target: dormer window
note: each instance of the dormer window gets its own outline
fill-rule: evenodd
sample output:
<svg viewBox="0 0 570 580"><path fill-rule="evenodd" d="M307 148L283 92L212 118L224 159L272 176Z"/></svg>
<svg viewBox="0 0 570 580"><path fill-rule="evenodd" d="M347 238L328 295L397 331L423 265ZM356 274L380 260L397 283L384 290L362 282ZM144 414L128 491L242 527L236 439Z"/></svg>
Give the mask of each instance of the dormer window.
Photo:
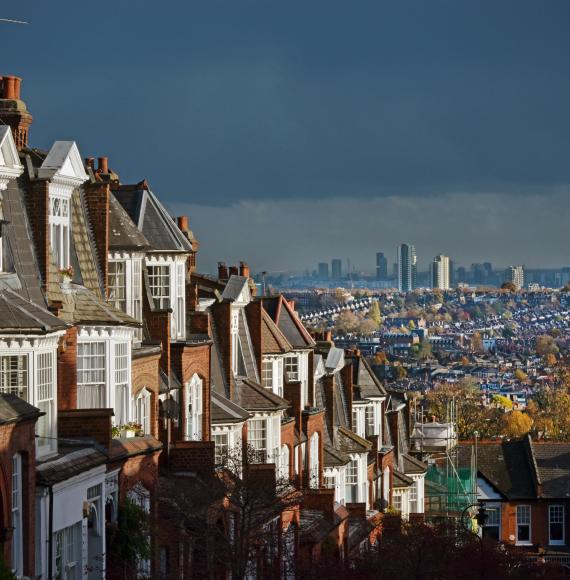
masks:
<svg viewBox="0 0 570 580"><path fill-rule="evenodd" d="M57 267L61 269L69 268L70 264L70 196L58 195L54 195L50 194L49 201L49 217L50 243Z"/></svg>

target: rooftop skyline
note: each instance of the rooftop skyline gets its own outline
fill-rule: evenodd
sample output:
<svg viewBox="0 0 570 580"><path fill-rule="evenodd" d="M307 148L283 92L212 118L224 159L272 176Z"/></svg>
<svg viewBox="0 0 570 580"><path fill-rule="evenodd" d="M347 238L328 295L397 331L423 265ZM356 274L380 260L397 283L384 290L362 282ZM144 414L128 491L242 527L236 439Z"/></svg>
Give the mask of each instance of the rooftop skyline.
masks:
<svg viewBox="0 0 570 580"><path fill-rule="evenodd" d="M216 261L246 259L254 269L302 269L329 256L352 257L356 268L372 268L375 251L395 252L396 245L407 238L416 245L420 264L443 250L460 264L489 260L500 267L513 263L547 267L567 266L568 258L563 236L570 207L570 167L567 162L570 139L567 25L570 5L562 0L546 4L527 1L460 3L444 1L391 3L366 0L355 5L337 1L293 2L281 5L251 1L177 4L175 11L142 2L136 12L129 6L101 0L95 9L65 0L54 5L33 2L1 16L30 21L28 26L0 22L2 38L17 49L6 52L1 73L23 76L22 95L35 119L30 132L31 145L49 149L55 139L76 139L82 155L108 155L110 165L127 182L146 178L173 213L188 213L194 232L203 243L198 267L212 272Z"/></svg>

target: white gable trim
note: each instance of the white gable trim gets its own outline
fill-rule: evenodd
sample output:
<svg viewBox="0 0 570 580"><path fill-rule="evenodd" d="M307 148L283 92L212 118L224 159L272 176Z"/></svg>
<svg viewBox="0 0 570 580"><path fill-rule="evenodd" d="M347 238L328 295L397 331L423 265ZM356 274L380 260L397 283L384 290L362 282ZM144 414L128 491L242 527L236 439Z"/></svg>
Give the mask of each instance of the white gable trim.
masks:
<svg viewBox="0 0 570 580"><path fill-rule="evenodd" d="M53 145L38 172L38 177L51 179L55 183L74 187L78 186L88 180L88 176L85 171L82 159L76 144L74 141L56 141Z"/></svg>
<svg viewBox="0 0 570 580"><path fill-rule="evenodd" d="M20 176L24 169L20 163L17 149L15 145L10 127L6 126L0 126L0 191L5 190L10 179L14 179Z"/></svg>

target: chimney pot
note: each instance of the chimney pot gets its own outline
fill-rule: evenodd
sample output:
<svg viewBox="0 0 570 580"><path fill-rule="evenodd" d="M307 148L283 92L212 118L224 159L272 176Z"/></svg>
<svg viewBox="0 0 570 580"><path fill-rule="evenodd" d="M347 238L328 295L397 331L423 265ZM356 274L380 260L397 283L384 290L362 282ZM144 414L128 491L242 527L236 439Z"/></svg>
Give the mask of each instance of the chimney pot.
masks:
<svg viewBox="0 0 570 580"><path fill-rule="evenodd" d="M94 157L88 157L87 159L86 157L86 162L87 166L93 169L94 169L95 165L95 161Z"/></svg>
<svg viewBox="0 0 570 580"><path fill-rule="evenodd" d="M1 77L1 87L0 96L5 99L15 100L19 100L20 96L21 78L14 76L9 75Z"/></svg>
<svg viewBox="0 0 570 580"><path fill-rule="evenodd" d="M249 278L250 276L250 269L246 262L242 261L241 260L239 270L241 276Z"/></svg>
<svg viewBox="0 0 570 580"><path fill-rule="evenodd" d="M178 216L177 218L178 228L183 232L188 232L189 230L189 224L188 217L186 216Z"/></svg>
<svg viewBox="0 0 570 580"><path fill-rule="evenodd" d="M233 265L229 267L229 272L230 276L233 275L239 275L239 270L237 266L235 265Z"/></svg>
<svg viewBox="0 0 570 580"><path fill-rule="evenodd" d="M108 157L104 156L106 157L99 157L98 160L98 170L100 173L107 174L109 173L108 168Z"/></svg>

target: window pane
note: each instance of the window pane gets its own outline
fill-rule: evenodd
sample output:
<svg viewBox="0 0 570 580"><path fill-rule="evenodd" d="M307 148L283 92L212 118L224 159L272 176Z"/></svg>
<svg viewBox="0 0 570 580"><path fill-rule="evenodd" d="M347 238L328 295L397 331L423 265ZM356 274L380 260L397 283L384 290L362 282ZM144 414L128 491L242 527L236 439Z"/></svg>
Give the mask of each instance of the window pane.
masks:
<svg viewBox="0 0 570 580"><path fill-rule="evenodd" d="M78 408L101 408L105 406L105 344L101 342L78 343Z"/></svg>
<svg viewBox="0 0 570 580"><path fill-rule="evenodd" d="M167 265L153 265L148 267L148 274L150 290L155 303L156 307L162 309L170 308L170 267Z"/></svg>
<svg viewBox="0 0 570 580"><path fill-rule="evenodd" d="M127 312L126 288L126 261L116 261L108 263L108 275L109 301L118 309L124 312Z"/></svg>
<svg viewBox="0 0 570 580"><path fill-rule="evenodd" d="M0 358L0 392L14 394L29 402L28 362L28 358L25 354L24 356L4 356Z"/></svg>

